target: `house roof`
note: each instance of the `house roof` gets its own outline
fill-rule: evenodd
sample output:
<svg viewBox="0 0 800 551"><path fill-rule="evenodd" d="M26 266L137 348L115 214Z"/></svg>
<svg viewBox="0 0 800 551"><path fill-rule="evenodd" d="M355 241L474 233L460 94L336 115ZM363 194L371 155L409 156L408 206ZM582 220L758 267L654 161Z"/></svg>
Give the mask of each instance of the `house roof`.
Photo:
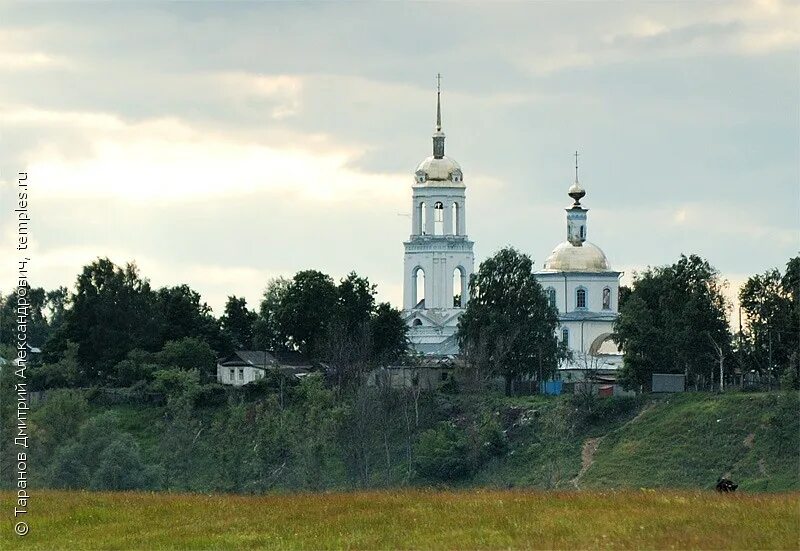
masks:
<svg viewBox="0 0 800 551"><path fill-rule="evenodd" d="M225 358L218 362L222 366L229 367L248 366L262 369L269 368L278 368L282 371L289 369L310 369L312 366L311 362L301 354L297 352L240 350L235 352L232 356Z"/></svg>

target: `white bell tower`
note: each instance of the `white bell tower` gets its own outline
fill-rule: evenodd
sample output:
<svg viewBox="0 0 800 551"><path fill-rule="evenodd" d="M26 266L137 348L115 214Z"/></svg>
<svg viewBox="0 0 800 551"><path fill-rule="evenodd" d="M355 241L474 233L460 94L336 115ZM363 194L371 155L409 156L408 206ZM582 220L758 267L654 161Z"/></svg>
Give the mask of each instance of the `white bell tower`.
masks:
<svg viewBox="0 0 800 551"><path fill-rule="evenodd" d="M468 239L466 232L466 190L461 169L458 163L444 155L445 137L441 122L441 104L440 75L437 75L437 110L436 127L433 137L433 155L425 159L416 169L412 189L412 225L410 239L405 242L404 269L404 316L409 326L409 338L416 351L428 354L443 355L455 354L459 351L454 338L459 317L465 308L468 297L468 283L474 267L473 242Z"/></svg>

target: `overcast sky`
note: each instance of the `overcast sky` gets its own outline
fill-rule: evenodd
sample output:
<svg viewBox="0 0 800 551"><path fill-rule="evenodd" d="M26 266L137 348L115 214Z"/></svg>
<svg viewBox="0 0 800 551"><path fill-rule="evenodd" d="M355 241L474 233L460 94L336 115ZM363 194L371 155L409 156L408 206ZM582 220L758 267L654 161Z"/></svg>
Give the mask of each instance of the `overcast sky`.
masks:
<svg viewBox="0 0 800 551"><path fill-rule="evenodd" d="M754 2L403 4L336 3L4 4L0 9L0 198L2 204L0 277L7 292L14 283L16 226L11 214L16 172L28 171L33 215L32 283L47 287L72 286L81 267L101 255L121 264L134 259L155 286L189 283L219 314L227 294L243 296L255 307L268 278L314 267L339 278L352 269L379 284L380 298L401 305L403 240L410 234L410 189L414 167L430 153L435 111L435 73L443 73L443 118L448 154L461 163L467 188L467 232L475 242L476 263L508 243L531 255L538 267L565 235L566 192L573 179L573 152L578 148L589 216L589 239L604 249L612 266L626 272L674 262L681 253L697 253L709 259L736 287L748 275L784 265L799 249L800 170L800 3Z"/></svg>

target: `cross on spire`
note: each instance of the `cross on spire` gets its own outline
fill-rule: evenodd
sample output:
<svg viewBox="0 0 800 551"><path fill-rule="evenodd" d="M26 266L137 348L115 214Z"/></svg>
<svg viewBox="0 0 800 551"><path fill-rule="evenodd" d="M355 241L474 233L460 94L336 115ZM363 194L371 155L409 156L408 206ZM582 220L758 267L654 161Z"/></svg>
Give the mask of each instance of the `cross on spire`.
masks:
<svg viewBox="0 0 800 551"><path fill-rule="evenodd" d="M579 154L577 150L576 150L574 154L575 158L575 181L578 182L578 160Z"/></svg>

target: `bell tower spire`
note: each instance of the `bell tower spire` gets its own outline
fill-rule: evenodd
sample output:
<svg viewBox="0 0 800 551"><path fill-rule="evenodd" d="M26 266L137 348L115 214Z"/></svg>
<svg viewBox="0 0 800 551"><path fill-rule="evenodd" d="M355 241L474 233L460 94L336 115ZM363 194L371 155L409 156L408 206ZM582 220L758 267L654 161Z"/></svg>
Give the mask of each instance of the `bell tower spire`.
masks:
<svg viewBox="0 0 800 551"><path fill-rule="evenodd" d="M441 75L440 73L436 75L437 85L437 102L436 125L436 129L433 135L433 158L440 159L444 157L444 147L445 135L442 131L441 114Z"/></svg>
<svg viewBox="0 0 800 551"><path fill-rule="evenodd" d="M574 201L573 205L567 210L567 239L572 245L580 247L586 241L587 233L587 213L589 211L581 206L580 201L587 193L578 181L578 160L579 154L576 150L574 154L575 158L575 181L569 189L568 194Z"/></svg>

